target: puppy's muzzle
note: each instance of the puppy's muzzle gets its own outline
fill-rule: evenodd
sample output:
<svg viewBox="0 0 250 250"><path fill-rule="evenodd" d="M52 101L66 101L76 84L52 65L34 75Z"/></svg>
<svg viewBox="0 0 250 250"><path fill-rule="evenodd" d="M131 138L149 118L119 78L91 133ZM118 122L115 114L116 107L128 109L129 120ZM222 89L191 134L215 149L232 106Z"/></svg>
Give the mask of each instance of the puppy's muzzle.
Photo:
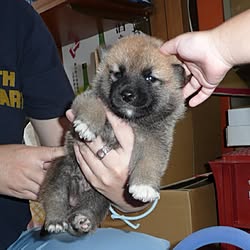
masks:
<svg viewBox="0 0 250 250"><path fill-rule="evenodd" d="M145 91L145 90L139 87L133 87L127 86L129 87L122 88L117 94L116 98L120 100L121 103L135 107L142 107L147 106L150 101L151 98L149 96Z"/></svg>
<svg viewBox="0 0 250 250"><path fill-rule="evenodd" d="M133 91L129 89L126 89L122 91L120 95L121 95L122 100L127 103L132 103L136 98L136 96Z"/></svg>

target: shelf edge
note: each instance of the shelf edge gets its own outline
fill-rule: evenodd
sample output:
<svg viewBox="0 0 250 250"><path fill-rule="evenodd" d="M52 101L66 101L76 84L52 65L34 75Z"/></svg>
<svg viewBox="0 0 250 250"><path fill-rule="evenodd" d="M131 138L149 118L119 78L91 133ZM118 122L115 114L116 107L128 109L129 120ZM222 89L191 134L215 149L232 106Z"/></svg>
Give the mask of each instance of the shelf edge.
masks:
<svg viewBox="0 0 250 250"><path fill-rule="evenodd" d="M39 0L34 2L33 1L32 5L35 10L40 14L53 8L61 4L63 4L67 3L67 0L53 0L55 1L47 0Z"/></svg>

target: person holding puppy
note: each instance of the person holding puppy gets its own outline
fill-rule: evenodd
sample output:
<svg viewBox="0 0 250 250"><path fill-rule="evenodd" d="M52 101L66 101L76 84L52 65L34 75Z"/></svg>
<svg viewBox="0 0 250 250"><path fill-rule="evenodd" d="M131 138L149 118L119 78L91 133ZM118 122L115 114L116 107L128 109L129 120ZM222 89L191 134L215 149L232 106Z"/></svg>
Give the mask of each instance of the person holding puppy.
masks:
<svg viewBox="0 0 250 250"><path fill-rule="evenodd" d="M183 90L184 97L186 98L195 93L197 93L190 99L189 104L191 107L195 107L207 99L212 93L226 74L233 66L250 62L250 45L249 47L250 33L249 25L250 17L250 10L248 10L230 19L213 29L206 31L191 32L180 35L175 38L168 41L162 46L161 50L163 53L176 55L183 61L187 74L191 74L192 77Z"/></svg>
<svg viewBox="0 0 250 250"><path fill-rule="evenodd" d="M72 101L74 94L61 64L56 47L44 24L40 21L40 17L25 1L13 0L7 1L1 1L0 32L1 39L0 54L0 114L1 118L0 127L0 229L0 250L5 249L26 229L31 217L28 200L36 200L38 195L40 185L44 177L47 168L52 160L63 155L64 151L62 147L56 147L62 144L63 124L67 127L67 119L63 116ZM30 119L40 137L42 147L23 146L23 132L26 121Z"/></svg>
<svg viewBox="0 0 250 250"><path fill-rule="evenodd" d="M1 117L0 128L0 250L11 249L84 249L83 245L95 244L100 242L99 237L103 237L107 239L111 236L110 241L115 240L120 236L119 232L110 230L98 232L93 240L89 243L83 239L76 240L71 244L71 238L67 243L60 239L54 240L50 238L40 239L38 229L26 230L31 217L28 200L37 200L41 183L51 162L58 157L64 155L64 148L59 146L63 144L63 135L69 124L65 114L73 99L74 95L59 58L56 46L51 36L41 18L28 3L23 0L1 1L0 31L1 35L0 98L0 111ZM89 176L89 181L122 210L129 212L142 209L140 207L136 208L127 203L123 197L124 185L127 179L128 171L128 164L133 146L133 133L129 126L115 117L108 115L122 149L106 156L105 164L102 163L101 169L94 169L96 159L93 153L102 148L103 144L98 139L88 144L88 148L84 150L76 147L77 157L79 162L87 161L82 168L84 173ZM42 146L35 147L23 145L23 130L27 118L31 121L39 137ZM138 244L142 241L151 242L152 238L139 235L130 236L125 234L121 236L124 240L135 239ZM67 117L72 118L69 111ZM18 239L23 231L25 233ZM114 243L114 247L119 248Z"/></svg>

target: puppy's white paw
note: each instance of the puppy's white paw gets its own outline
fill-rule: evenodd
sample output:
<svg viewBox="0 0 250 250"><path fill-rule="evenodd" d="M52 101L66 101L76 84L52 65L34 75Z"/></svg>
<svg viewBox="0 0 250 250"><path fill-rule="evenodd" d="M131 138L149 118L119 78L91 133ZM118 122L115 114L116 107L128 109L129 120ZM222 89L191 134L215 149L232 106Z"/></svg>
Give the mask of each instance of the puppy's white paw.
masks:
<svg viewBox="0 0 250 250"><path fill-rule="evenodd" d="M76 132L78 133L80 138L85 140L90 141L94 140L96 137L94 133L89 129L87 124L84 123L80 120L75 120L73 123L73 124L75 131Z"/></svg>
<svg viewBox="0 0 250 250"><path fill-rule="evenodd" d="M52 224L48 225L47 230L49 233L58 233L65 232L68 228L68 224L65 222L62 223L64 224Z"/></svg>
<svg viewBox="0 0 250 250"><path fill-rule="evenodd" d="M155 200L160 198L160 194L155 189L150 186L146 185L131 185L129 188L129 193L131 193L134 199L140 200L144 202L151 202Z"/></svg>
<svg viewBox="0 0 250 250"><path fill-rule="evenodd" d="M74 215L76 216L72 218L71 225L73 226L74 230L78 231L79 232L88 232L90 231L92 226L91 222L86 216L81 214L76 214L78 215Z"/></svg>

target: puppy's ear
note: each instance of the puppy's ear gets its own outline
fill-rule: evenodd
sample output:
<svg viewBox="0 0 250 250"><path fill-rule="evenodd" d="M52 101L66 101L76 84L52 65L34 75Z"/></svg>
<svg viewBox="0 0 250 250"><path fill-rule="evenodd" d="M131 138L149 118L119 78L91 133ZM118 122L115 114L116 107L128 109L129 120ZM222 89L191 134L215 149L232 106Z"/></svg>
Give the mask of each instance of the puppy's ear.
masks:
<svg viewBox="0 0 250 250"><path fill-rule="evenodd" d="M174 69L174 73L176 76L182 88L183 87L184 87L186 83L190 81L191 75L187 75L185 74L185 70L183 66L180 64L172 64L172 65Z"/></svg>
<svg viewBox="0 0 250 250"><path fill-rule="evenodd" d="M107 46L101 46L97 49L98 53L98 58L99 62L103 61L105 57L111 48L113 46L109 45Z"/></svg>

